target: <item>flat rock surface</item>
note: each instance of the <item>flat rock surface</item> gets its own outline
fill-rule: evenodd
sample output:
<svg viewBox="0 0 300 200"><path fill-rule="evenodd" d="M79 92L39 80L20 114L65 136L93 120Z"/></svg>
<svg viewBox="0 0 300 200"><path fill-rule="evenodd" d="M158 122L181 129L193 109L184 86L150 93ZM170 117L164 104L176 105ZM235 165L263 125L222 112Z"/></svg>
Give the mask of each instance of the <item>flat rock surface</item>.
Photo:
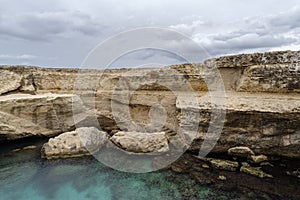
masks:
<svg viewBox="0 0 300 200"><path fill-rule="evenodd" d="M191 103L191 100L186 98L181 99L180 104L177 99L177 107L182 108L191 108L206 109L210 109L212 105L223 105L227 110L246 111L270 112L273 113L300 113L300 94L296 93L255 93L241 92L225 91L227 92L217 93L218 92L202 93L196 96L199 103L197 108L194 103Z"/></svg>

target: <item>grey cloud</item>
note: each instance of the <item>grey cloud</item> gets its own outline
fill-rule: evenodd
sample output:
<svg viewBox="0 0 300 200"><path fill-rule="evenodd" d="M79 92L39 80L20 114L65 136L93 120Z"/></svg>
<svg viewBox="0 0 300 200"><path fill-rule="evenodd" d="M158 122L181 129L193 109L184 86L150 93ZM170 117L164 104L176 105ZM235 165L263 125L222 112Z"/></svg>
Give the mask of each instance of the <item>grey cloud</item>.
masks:
<svg viewBox="0 0 300 200"><path fill-rule="evenodd" d="M65 12L61 11L59 12L41 12L17 14L12 16L7 14L3 14L0 18L0 34L8 36L13 36L19 38L30 40L48 40L55 36L62 35L74 32L80 33L84 35L95 35L101 31L100 25L94 22L89 15L78 12Z"/></svg>
<svg viewBox="0 0 300 200"><path fill-rule="evenodd" d="M261 48L264 49L280 46L288 44L292 44L298 40L291 38L286 38L282 36L275 36L269 35L261 36L257 34L253 33L249 34L246 34L239 37L230 38L230 39L222 41L220 40L214 40L209 44L204 44L204 47L208 49L211 54L216 55L232 53L238 53L242 51L249 51L249 49L253 49L257 50Z"/></svg>
<svg viewBox="0 0 300 200"><path fill-rule="evenodd" d="M265 51L274 47L286 46L300 43L300 7L295 7L288 11L280 13L276 15L260 16L250 18L246 18L239 21L234 21L221 24L220 26L216 31L209 34L201 33L201 29L196 29L194 25L196 23L191 23L189 26L180 24L177 26L170 26L180 31L184 26L185 32L193 32L192 37L197 42L209 51L212 56L216 56L224 54L238 53L251 50L256 51L262 50Z"/></svg>
<svg viewBox="0 0 300 200"><path fill-rule="evenodd" d="M259 51L263 51L284 46L298 48L297 44L300 44L300 9L296 7L292 10L288 10L294 6L299 4L299 0L273 0L241 2L234 0L188 1L168 1L153 0L149 1L119 0L82 1L78 0L47 0L43 1L29 0L20 1L16 0L5 1L0 0L0 56L0 64L17 64L24 61L20 59L20 55L39 55L39 57L25 60L31 65L66 67L78 67L86 55L98 44L110 37L121 32L140 27L150 26L167 28L168 27L186 34L209 51L212 57L227 54ZM129 66L136 60L137 64L145 62L175 63L179 61L161 52L143 52L124 58L121 66ZM162 35L156 42L165 43L165 48L173 50L182 49L198 61L205 59L206 55L180 39ZM116 47L123 46L117 42Z"/></svg>
<svg viewBox="0 0 300 200"><path fill-rule="evenodd" d="M157 49L153 49L147 48L149 49L144 49L131 52L120 57L111 64L111 67L132 67L136 68L145 67L156 67L169 65L174 64L183 63L187 62L184 58L171 52L161 50Z"/></svg>

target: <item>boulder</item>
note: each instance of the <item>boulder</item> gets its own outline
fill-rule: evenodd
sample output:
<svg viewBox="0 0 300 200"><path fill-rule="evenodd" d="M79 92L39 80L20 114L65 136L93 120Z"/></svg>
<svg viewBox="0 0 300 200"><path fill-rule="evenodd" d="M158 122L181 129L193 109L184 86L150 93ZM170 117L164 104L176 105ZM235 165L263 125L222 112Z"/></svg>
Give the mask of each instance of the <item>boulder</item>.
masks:
<svg viewBox="0 0 300 200"><path fill-rule="evenodd" d="M254 153L250 148L241 146L242 147L235 147L228 149L228 154L232 156L238 157L242 157L246 158L250 156L254 155Z"/></svg>
<svg viewBox="0 0 300 200"><path fill-rule="evenodd" d="M107 140L107 135L105 132L101 131L94 127L81 127L83 128L78 128L74 131L64 133L54 138L49 139L49 141L43 145L42 150L42 157L47 159L60 158L75 157L79 157L92 154L97 152L102 147L106 144Z"/></svg>
<svg viewBox="0 0 300 200"><path fill-rule="evenodd" d="M139 153L160 153L167 152L169 149L168 141L165 132L144 133L142 132L129 132L119 131L112 136L110 140L116 145L128 152Z"/></svg>
<svg viewBox="0 0 300 200"><path fill-rule="evenodd" d="M22 77L19 75L13 72L6 70L1 70L0 73L0 86L1 84L0 90L0 94L2 94L10 92L16 90L20 87L21 87L21 83Z"/></svg>

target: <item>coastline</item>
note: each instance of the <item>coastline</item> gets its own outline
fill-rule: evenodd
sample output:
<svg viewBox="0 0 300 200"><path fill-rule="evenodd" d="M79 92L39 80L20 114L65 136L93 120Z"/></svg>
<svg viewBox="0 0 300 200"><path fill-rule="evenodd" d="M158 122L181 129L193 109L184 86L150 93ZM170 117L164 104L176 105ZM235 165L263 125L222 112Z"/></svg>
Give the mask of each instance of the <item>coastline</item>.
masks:
<svg viewBox="0 0 300 200"><path fill-rule="evenodd" d="M201 185L207 185L229 191L239 191L242 195L249 194L248 199L257 197L269 199L263 195L269 194L269 198L300 198L299 188L300 178L300 72L293 70L294 64L300 62L300 50L259 54L245 54L211 59L199 64L184 64L152 69L83 70L75 69L48 69L36 67L16 66L0 66L0 74L7 79L1 80L0 101L1 109L0 132L1 150L6 150L13 154L27 150L20 147L41 139L45 144L35 147L27 147L28 150L42 151L40 155L48 159L40 162L57 162L51 158L79 156L101 153L112 148L106 145L106 140L119 147L124 154L122 158L113 154L109 159L124 160L134 154L150 153L152 157L152 164L158 169L169 169L180 174L186 174ZM212 98L217 102L223 100L227 103L218 108L226 113L226 118L220 118L221 125L217 124L215 130L222 129L220 136L211 140L216 143L205 158L197 157L206 139L215 106ZM92 147L96 145L96 151L91 152L80 140L79 128L87 129L92 127L104 134L100 143L93 143L96 135L89 135L91 131L84 131L84 141ZM223 83L225 96L220 95L219 88L210 88L206 80ZM215 66L222 80L218 79L216 73L207 69L210 64ZM194 94L195 101L199 102L196 106L188 94L190 88ZM179 157L172 154L187 151ZM168 157L171 165L166 165ZM148 135L157 135L154 139ZM151 118L151 112L155 117ZM127 98L128 93L131 97Z"/></svg>

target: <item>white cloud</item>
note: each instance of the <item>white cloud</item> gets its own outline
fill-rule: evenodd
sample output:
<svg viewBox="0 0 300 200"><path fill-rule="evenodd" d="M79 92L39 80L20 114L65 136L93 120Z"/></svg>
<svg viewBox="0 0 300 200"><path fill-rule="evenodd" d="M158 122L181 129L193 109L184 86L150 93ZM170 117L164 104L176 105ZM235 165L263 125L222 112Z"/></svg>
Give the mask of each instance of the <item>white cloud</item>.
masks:
<svg viewBox="0 0 300 200"><path fill-rule="evenodd" d="M17 55L13 55L4 54L0 55L0 59L5 59L20 60L33 60L39 57L36 57L38 56L27 54Z"/></svg>

